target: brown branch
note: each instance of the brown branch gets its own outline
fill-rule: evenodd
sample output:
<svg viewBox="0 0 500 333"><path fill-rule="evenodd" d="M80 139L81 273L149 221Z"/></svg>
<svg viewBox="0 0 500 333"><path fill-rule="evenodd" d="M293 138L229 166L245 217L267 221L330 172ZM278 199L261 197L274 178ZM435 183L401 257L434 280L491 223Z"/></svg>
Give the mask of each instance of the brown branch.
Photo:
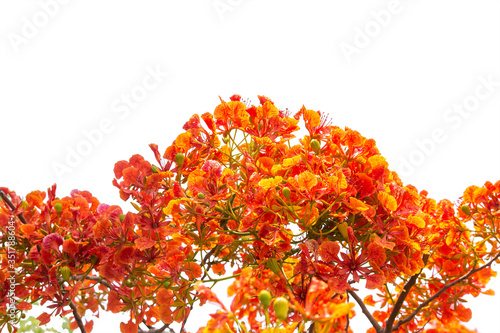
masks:
<svg viewBox="0 0 500 333"><path fill-rule="evenodd" d="M77 275L73 278L76 280L81 280L83 279L95 281L105 286L110 289L112 289L112 287L104 278L92 276Z"/></svg>
<svg viewBox="0 0 500 333"><path fill-rule="evenodd" d="M145 331L139 328L138 333L161 333L168 329L169 329L171 333L172 331L173 330L169 328L169 324L165 324L160 328L150 328L149 330ZM149 329L150 326L147 325Z"/></svg>
<svg viewBox="0 0 500 333"><path fill-rule="evenodd" d="M3 201L7 203L7 205L12 209L10 210L15 211L16 210L16 206L15 206L4 192L0 190L0 196L3 200ZM27 222L22 213L19 213L17 216L19 219L23 224L27 224Z"/></svg>
<svg viewBox="0 0 500 333"><path fill-rule="evenodd" d="M370 322L375 329L377 333L379 333L383 332L383 328L381 327L377 321L371 314L361 299L355 292L351 290L347 290L348 294L352 296L356 301L361 308L363 312Z"/></svg>
<svg viewBox="0 0 500 333"><path fill-rule="evenodd" d="M75 305L71 300L69 304L69 305L73 311L73 314L78 325L81 331L81 333L86 333L86 330L81 318Z"/></svg>
<svg viewBox="0 0 500 333"><path fill-rule="evenodd" d="M423 259L424 265L422 269L417 273L413 275L405 285L401 294L400 294L386 323L385 332L392 332L395 319L399 313L404 302L409 293L411 288L413 287L417 280L420 274L427 263L429 258L429 254L424 254Z"/></svg>
<svg viewBox="0 0 500 333"><path fill-rule="evenodd" d="M489 266L496 260L500 257L500 253L499 253L487 263L481 267L470 270L467 274L456 280L447 284L441 288L438 292L421 304L408 316L398 321L398 323L394 326L392 330L396 331L404 324L412 320L422 309L433 301L437 298L448 289L461 282L468 278L472 275L481 270Z"/></svg>

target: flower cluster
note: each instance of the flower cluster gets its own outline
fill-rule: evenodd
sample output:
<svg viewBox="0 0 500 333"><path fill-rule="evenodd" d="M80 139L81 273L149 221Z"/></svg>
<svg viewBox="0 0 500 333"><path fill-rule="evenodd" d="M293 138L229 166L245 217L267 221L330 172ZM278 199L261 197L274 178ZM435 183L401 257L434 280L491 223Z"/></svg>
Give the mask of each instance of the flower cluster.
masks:
<svg viewBox="0 0 500 333"><path fill-rule="evenodd" d="M268 97L259 96L260 106L246 106L236 94L228 102L221 101L213 113L192 116L172 144L161 154L157 145L149 145L156 160L152 163L137 155L116 163L114 184L123 200L130 200L137 212L124 213L120 207L101 203L87 191L73 191L69 197L57 198L54 186L46 192L30 192L24 201L9 189L1 188L10 198L15 210L0 200L0 231L5 241L7 221L16 217L18 283L15 295L23 300L16 308L27 311L36 300L53 310L37 318L46 324L52 315L91 311L97 315L100 307L113 312L128 311L131 319L119 325L122 333L137 332L141 323L148 324L179 322L183 327L194 304L212 301L222 307L199 332L265 331L282 324L285 331L302 330L310 323L320 332L345 331L354 315L352 299L378 309L371 314L365 310L376 331L384 329L404 331L417 329L430 322L429 332L442 331L441 327L459 327L471 318L471 311L464 306L464 296L485 293L486 284L496 273L489 267L499 256L500 200L500 182L466 188L460 208L446 200L437 202L410 185L404 185L377 148L374 140L365 138L355 130L333 126L325 114L302 107L296 114L278 109ZM225 279L235 279L227 293L234 298L227 308L205 284L214 284ZM7 268L2 260L0 280L0 325L7 325L6 307L2 300L9 287ZM290 308L286 315L260 300L259 295L264 289L271 293L273 305L279 297L288 300ZM355 293L360 286L375 291L362 302ZM307 134L298 140L294 134L303 126ZM84 324L88 333L93 329L90 319Z"/></svg>

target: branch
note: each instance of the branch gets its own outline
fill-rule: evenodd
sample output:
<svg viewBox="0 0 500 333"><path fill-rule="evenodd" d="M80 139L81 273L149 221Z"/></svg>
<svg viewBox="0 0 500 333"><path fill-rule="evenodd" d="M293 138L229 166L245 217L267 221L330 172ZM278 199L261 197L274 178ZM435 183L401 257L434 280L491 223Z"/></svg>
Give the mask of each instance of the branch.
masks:
<svg viewBox="0 0 500 333"><path fill-rule="evenodd" d="M164 332L167 328L172 332L172 329L169 328L169 324L164 324L161 328L153 329L155 328L145 331L141 329L138 330L138 333L160 333Z"/></svg>
<svg viewBox="0 0 500 333"><path fill-rule="evenodd" d="M75 305L72 301L69 304L69 305L73 311L73 314L78 325L81 331L81 333L86 333L86 330L81 318Z"/></svg>
<svg viewBox="0 0 500 333"><path fill-rule="evenodd" d="M423 308L429 304L437 298L448 289L461 282L468 278L472 275L481 270L489 266L496 260L500 257L500 253L499 253L494 257L487 263L481 267L470 270L467 274L460 278L443 286L438 292L417 307L410 315L405 318L400 320L394 327L392 330L396 331L404 324L412 320L420 311Z"/></svg>
<svg viewBox="0 0 500 333"><path fill-rule="evenodd" d="M383 332L383 329L378 323L368 310L363 302L360 298L355 292L351 290L347 290L348 294L352 296L356 301L360 307L361 307L362 311L368 319L377 332L377 333L382 332Z"/></svg>
<svg viewBox="0 0 500 333"><path fill-rule="evenodd" d="M419 272L413 275L405 285L402 292L399 296L389 317L386 324L385 332L392 332L394 323L396 317L399 313L403 304L411 289L416 282L420 274L427 263L430 255L428 254L424 254L423 257L424 266Z"/></svg>
<svg viewBox="0 0 500 333"><path fill-rule="evenodd" d="M110 289L113 289L111 285L104 279L100 277L91 276L77 275L73 278L76 280L81 280L83 279L95 281L105 286Z"/></svg>
<svg viewBox="0 0 500 333"><path fill-rule="evenodd" d="M0 190L0 196L3 200L3 201L7 203L7 204L11 209L13 211L17 210L16 209L16 207L10 200L4 192ZM23 224L27 224L27 222L22 213L19 213L17 216Z"/></svg>

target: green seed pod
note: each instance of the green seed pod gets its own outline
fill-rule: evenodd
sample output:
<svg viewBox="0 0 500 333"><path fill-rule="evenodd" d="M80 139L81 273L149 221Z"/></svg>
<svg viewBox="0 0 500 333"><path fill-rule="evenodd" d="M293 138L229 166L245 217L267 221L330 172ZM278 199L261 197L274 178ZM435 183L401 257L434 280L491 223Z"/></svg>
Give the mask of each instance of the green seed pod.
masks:
<svg viewBox="0 0 500 333"><path fill-rule="evenodd" d="M259 293L258 297L260 302L266 309L270 306L270 302L272 297L270 293L266 290L263 290Z"/></svg>
<svg viewBox="0 0 500 333"><path fill-rule="evenodd" d="M121 214L120 213L119 218L120 222L123 222L125 217L125 215Z"/></svg>
<svg viewBox="0 0 500 333"><path fill-rule="evenodd" d="M64 266L62 267L61 268L61 274L64 280L65 281L69 281L71 274L71 272L69 268L70 267Z"/></svg>
<svg viewBox="0 0 500 333"><path fill-rule="evenodd" d="M465 205L462 205L461 207L462 213L463 211L466 215L470 216L471 214L471 212L469 206Z"/></svg>
<svg viewBox="0 0 500 333"><path fill-rule="evenodd" d="M185 157L183 153L177 153L175 157L175 161L178 166L181 167L182 167L182 166L184 162Z"/></svg>
<svg viewBox="0 0 500 333"><path fill-rule="evenodd" d="M284 321L288 316L288 307L289 307L287 299L283 297L279 297L274 300L273 308L277 319Z"/></svg>
<svg viewBox="0 0 500 333"><path fill-rule="evenodd" d="M282 191L282 193L284 196L285 197L288 199L290 199L291 192L289 188L288 187L284 187Z"/></svg>
<svg viewBox="0 0 500 333"><path fill-rule="evenodd" d="M310 141L310 147L317 153L319 153L321 146L320 148L320 144L318 140L314 139L315 140Z"/></svg>
<svg viewBox="0 0 500 333"><path fill-rule="evenodd" d="M58 202L54 204L54 208L57 213L57 214L61 214L61 213L63 209L63 207L61 203Z"/></svg>
<svg viewBox="0 0 500 333"><path fill-rule="evenodd" d="M154 173L158 173L158 169L159 170L157 166L153 165L151 167L151 171Z"/></svg>
<svg viewBox="0 0 500 333"><path fill-rule="evenodd" d="M201 192L200 191L197 195L198 199L202 200L205 199L205 194Z"/></svg>

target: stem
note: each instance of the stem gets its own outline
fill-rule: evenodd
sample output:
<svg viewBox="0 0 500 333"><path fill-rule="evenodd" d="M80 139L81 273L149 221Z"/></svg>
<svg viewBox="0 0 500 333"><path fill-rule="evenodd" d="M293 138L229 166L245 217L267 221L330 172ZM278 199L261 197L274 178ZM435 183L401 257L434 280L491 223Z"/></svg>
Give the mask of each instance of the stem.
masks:
<svg viewBox="0 0 500 333"><path fill-rule="evenodd" d="M279 326L280 326L282 321L279 319L278 319L276 323L276 325L274 329L274 333L277 333L278 331Z"/></svg>
<svg viewBox="0 0 500 333"><path fill-rule="evenodd" d="M440 296L443 293L450 288L468 278L472 275L481 270L489 266L496 260L500 257L500 253L499 253L484 265L478 268L472 269L467 274L456 280L447 284L441 288L438 292L417 307L410 315L405 318L400 320L392 329L394 331L398 330L402 325L412 320L420 311L423 308Z"/></svg>
<svg viewBox="0 0 500 333"><path fill-rule="evenodd" d="M10 200L4 192L0 190L0 197L4 200L2 201L6 202L9 207L13 211L15 211L16 207L15 206ZM22 213L19 213L17 216L23 224L27 224L27 222Z"/></svg>
<svg viewBox="0 0 500 333"><path fill-rule="evenodd" d="M69 304L69 305L73 311L73 314L78 325L81 331L81 333L86 333L86 330L81 318L75 305L72 301Z"/></svg>
<svg viewBox="0 0 500 333"><path fill-rule="evenodd" d="M377 333L379 333L383 332L383 329L378 323L368 310L363 302L360 298L355 292L351 290L347 290L347 293L353 297L361 308L363 312L370 322L375 329Z"/></svg>
<svg viewBox="0 0 500 333"><path fill-rule="evenodd" d="M238 320L234 314L233 317L234 318L232 318L243 331L243 332L248 333L248 332L245 326L241 324Z"/></svg>
<svg viewBox="0 0 500 333"><path fill-rule="evenodd" d="M386 324L385 332L392 332L394 323L396 317L399 313L403 304L411 289L416 282L419 276L423 269L426 265L429 258L429 254L424 254L423 257L424 266L419 272L413 275L405 285L402 292L399 296L389 317Z"/></svg>

